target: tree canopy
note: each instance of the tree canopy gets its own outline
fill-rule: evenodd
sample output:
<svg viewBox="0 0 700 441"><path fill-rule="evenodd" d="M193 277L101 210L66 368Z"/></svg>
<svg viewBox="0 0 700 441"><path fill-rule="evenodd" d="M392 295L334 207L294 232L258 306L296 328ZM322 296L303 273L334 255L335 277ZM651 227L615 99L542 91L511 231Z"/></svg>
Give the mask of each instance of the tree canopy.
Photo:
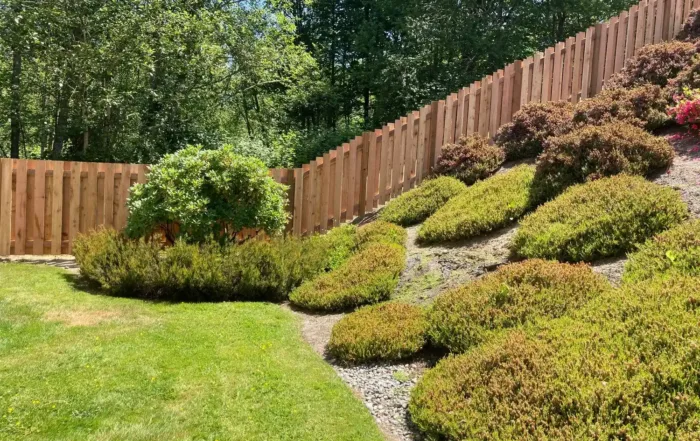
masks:
<svg viewBox="0 0 700 441"><path fill-rule="evenodd" d="M271 166L290 166L308 161L354 135L392 120L535 51L548 46L628 7L632 0L268 0L4 0L0 6L0 156L135 162L151 162L194 143L212 149L229 143L241 154L256 156Z"/></svg>

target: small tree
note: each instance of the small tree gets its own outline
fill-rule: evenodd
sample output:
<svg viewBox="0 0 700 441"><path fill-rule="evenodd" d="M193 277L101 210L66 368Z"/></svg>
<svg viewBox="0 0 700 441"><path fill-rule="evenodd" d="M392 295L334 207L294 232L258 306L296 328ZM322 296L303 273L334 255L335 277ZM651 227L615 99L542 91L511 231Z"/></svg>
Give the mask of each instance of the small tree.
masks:
<svg viewBox="0 0 700 441"><path fill-rule="evenodd" d="M130 214L125 233L131 237L146 237L160 230L170 242L181 237L190 242L202 242L212 237L221 242L237 240L240 232L244 229L263 230L269 234L278 233L284 227L287 217L285 210L285 186L277 183L271 178L264 163L258 159L236 155L229 146L216 150L204 150L198 146L191 146L174 154L166 156L150 170L148 183L134 186L128 204Z"/></svg>

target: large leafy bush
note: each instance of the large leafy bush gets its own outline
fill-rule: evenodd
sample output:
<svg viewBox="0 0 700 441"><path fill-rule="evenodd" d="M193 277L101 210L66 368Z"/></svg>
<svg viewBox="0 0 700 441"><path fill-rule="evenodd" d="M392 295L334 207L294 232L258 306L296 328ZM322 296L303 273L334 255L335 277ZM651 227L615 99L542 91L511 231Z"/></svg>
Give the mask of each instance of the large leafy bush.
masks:
<svg viewBox="0 0 700 441"><path fill-rule="evenodd" d="M622 70L608 79L605 84L605 88L628 88L648 83L663 87L683 69L689 64L697 51L694 43L678 41L669 41L642 47L635 56L625 62L625 66Z"/></svg>
<svg viewBox="0 0 700 441"><path fill-rule="evenodd" d="M379 219L405 226L409 226L423 221L438 210L449 200L459 194L467 188L465 184L455 178L446 176L442 176L424 181L420 186L401 195L387 204L382 210L379 215Z"/></svg>
<svg viewBox="0 0 700 441"><path fill-rule="evenodd" d="M622 121L651 130L658 128L667 123L669 119L665 112L667 99L659 86L647 84L628 89L620 88L603 90L595 97L581 101L575 106L573 120L579 125L588 125L593 124L598 125L618 121Z"/></svg>
<svg viewBox="0 0 700 441"><path fill-rule="evenodd" d="M496 333L532 322L540 318L556 318L582 305L610 287L604 277L594 273L587 265L581 264L574 265L534 259L505 266L479 280L439 295L428 314L430 339L435 344L454 352L463 352L483 342Z"/></svg>
<svg viewBox="0 0 700 441"><path fill-rule="evenodd" d="M421 307L402 303L384 303L378 305L366 306L342 318L333 328L328 346L328 350L331 355L342 361L350 363L358 363L379 360L399 360L412 356L422 349L426 342L426 321L424 313Z"/></svg>
<svg viewBox="0 0 700 441"><path fill-rule="evenodd" d="M440 154L436 161L435 174L453 176L467 184L472 184L478 180L483 179L493 174L503 163L505 156L502 149L490 144L488 139L479 135L472 135L460 138L457 143L444 145Z"/></svg>
<svg viewBox="0 0 700 441"><path fill-rule="evenodd" d="M531 329L512 331L467 353L445 359L423 377L412 393L409 409L413 422L432 439L461 440L469 439L490 440L556 441L633 440L643 441L674 440L690 441L700 438L700 378L697 374L699 362L700 279L680 278L663 282L645 283L605 293L568 317L542 322Z"/></svg>
<svg viewBox="0 0 700 441"><path fill-rule="evenodd" d="M180 237L192 242L203 242L212 237L220 241L233 240L242 229L263 230L269 234L278 233L284 226L288 217L285 211L285 187L272 179L264 163L259 160L237 155L229 146L216 150L204 150L198 147L189 147L174 154L168 155L150 169L148 183L133 186L129 203L129 215L126 234L134 238L148 236L158 231L164 232L171 242Z"/></svg>
<svg viewBox="0 0 700 441"><path fill-rule="evenodd" d="M684 275L693 276L700 276L700 220L693 220L662 233L649 240L635 252L629 255L629 259L625 266L623 278L624 282L636 282L658 277L676 277Z"/></svg>
<svg viewBox="0 0 700 441"><path fill-rule="evenodd" d="M521 226L513 240L513 249L520 257L554 259L564 261L591 261L602 257L619 255L631 250L651 237L682 222L687 217L688 209L677 191L648 181L641 177L625 175L621 175L571 187L557 198L541 206L521 221Z"/></svg>
<svg viewBox="0 0 700 441"><path fill-rule="evenodd" d="M497 174L483 181L478 182L451 200L425 221L418 233L418 240L424 243L451 241L468 238L506 226L525 214L532 206L531 192L535 168L528 165L520 165L504 173Z"/></svg>
<svg viewBox="0 0 700 441"><path fill-rule="evenodd" d="M304 309L319 311L339 311L356 308L363 305L377 303L388 299L398 283L398 278L405 265L405 250L402 246L389 243L379 242L367 245L343 264L335 270L317 277L304 283L290 294L290 301L295 305Z"/></svg>
<svg viewBox="0 0 700 441"><path fill-rule="evenodd" d="M621 122L615 122L599 126L586 126L565 135L548 139L544 151L537 160L536 187L539 197L544 199L555 196L569 185L623 173L646 176L653 172L670 166L674 156L674 150L665 138L655 136L637 127Z"/></svg>
<svg viewBox="0 0 700 441"><path fill-rule="evenodd" d="M500 147L504 149L507 159L511 160L523 158L534 158L542 151L544 142L548 138L566 133L573 128L573 106L567 102L561 101L559 102L531 103L526 105L514 114L512 121L502 126L495 135L494 142Z"/></svg>

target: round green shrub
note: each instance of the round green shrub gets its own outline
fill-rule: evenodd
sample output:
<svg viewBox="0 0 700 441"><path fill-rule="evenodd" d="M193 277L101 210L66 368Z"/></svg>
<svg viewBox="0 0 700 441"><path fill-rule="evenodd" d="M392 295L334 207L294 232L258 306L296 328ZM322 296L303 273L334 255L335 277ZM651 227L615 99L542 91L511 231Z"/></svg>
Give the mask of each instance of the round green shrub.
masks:
<svg viewBox="0 0 700 441"><path fill-rule="evenodd" d="M379 215L379 219L385 221L394 223L403 226L408 226L422 222L445 204L450 199L461 193L467 188L465 184L455 178L446 176L442 176L424 181L420 186L401 195L387 204L381 211Z"/></svg>
<svg viewBox="0 0 700 441"><path fill-rule="evenodd" d="M521 226L513 239L513 250L517 255L528 258L556 259L562 261L592 261L602 257L619 255L631 250L651 237L682 222L688 216L688 208L676 190L649 182L638 176L620 175L571 187L559 197L541 206L521 221Z"/></svg>
<svg viewBox="0 0 700 441"><path fill-rule="evenodd" d="M585 126L565 135L549 138L546 143L545 149L538 159L536 177L536 187L539 198L543 200L555 196L570 185L623 173L646 176L657 170L669 167L672 163L675 151L665 138L655 136L637 127L621 122L614 122L598 126Z"/></svg>
<svg viewBox="0 0 700 441"><path fill-rule="evenodd" d="M378 220L362 226L357 229L357 247L361 249L375 243L380 243L395 244L404 247L407 239L407 233L405 229L395 224L381 220Z"/></svg>
<svg viewBox="0 0 700 441"><path fill-rule="evenodd" d="M354 312L342 318L333 328L330 340L328 344L328 352L334 357L342 361L350 363L359 363L379 360L388 361L400 360L413 356L423 348L426 342L426 328L427 324L423 309L419 306L391 302L361 308Z"/></svg>
<svg viewBox="0 0 700 441"><path fill-rule="evenodd" d="M199 147L188 147L173 154L167 155L150 169L148 183L133 186L128 203L129 215L125 233L132 238L146 237L158 231L163 232L171 243L180 238L189 242L202 243L212 237L220 242L236 240L238 233L245 229L263 230L270 235L280 232L286 224L286 187L275 182L269 175L269 170L261 160L235 154L231 147L227 146L217 150L204 150Z"/></svg>
<svg viewBox="0 0 700 441"><path fill-rule="evenodd" d="M629 88L647 83L663 87L683 69L690 63L697 51L695 43L676 41L669 41L642 47L635 56L627 60L623 69L609 78L605 83L605 88Z"/></svg>
<svg viewBox="0 0 700 441"><path fill-rule="evenodd" d="M318 268L317 272L324 271L329 271L336 268L346 261L354 252L357 247L357 228L353 225L347 224L332 229L324 235L316 234L303 241L302 247L307 256L303 259L312 261L311 267Z"/></svg>
<svg viewBox="0 0 700 441"><path fill-rule="evenodd" d="M377 303L388 299L398 283L398 278L405 265L405 249L401 246L395 244L379 242L367 245L339 267L332 271L305 282L290 294L291 303L304 309L320 311L340 311L355 308L362 305Z"/></svg>
<svg viewBox="0 0 700 441"><path fill-rule="evenodd" d="M649 240L635 252L629 255L629 259L625 266L623 280L627 283L647 280L656 277L700 276L700 220L692 220L662 233Z"/></svg>
<svg viewBox="0 0 700 441"><path fill-rule="evenodd" d="M489 139L478 135L463 136L457 143L444 145L436 162L435 173L441 175L453 176L467 184L472 184L491 175L500 168L505 159L505 155L502 149L489 143Z"/></svg>
<svg viewBox="0 0 700 441"><path fill-rule="evenodd" d="M662 89L658 86L646 84L629 89L621 88L603 90L595 97L581 101L574 108L573 121L579 125L599 125L617 121L621 121L651 130L661 127L670 120L666 112L668 101Z"/></svg>
<svg viewBox="0 0 700 441"><path fill-rule="evenodd" d="M700 38L700 8L691 10L687 19L680 31L676 37L678 40L692 42Z"/></svg>
<svg viewBox="0 0 700 441"><path fill-rule="evenodd" d="M540 318L557 318L609 289L610 285L604 277L595 273L586 264L569 264L533 259L504 266L478 280L440 295L428 312L429 329L428 334L433 343L452 352L463 352L485 341L495 334L507 329L521 326Z"/></svg>
<svg viewBox="0 0 700 441"><path fill-rule="evenodd" d="M569 316L541 322L529 329L509 332L467 353L446 358L425 374L412 392L409 410L412 420L429 439L462 440L468 439L495 440L515 439L524 441L613 440L695 440L700 436L700 377L697 372L700 361L700 326L700 279L683 278L662 282L647 283L606 292Z"/></svg>
<svg viewBox="0 0 700 441"><path fill-rule="evenodd" d="M544 141L549 137L565 134L573 128L573 105L567 102L559 101L560 102L529 103L513 115L512 121L502 126L495 135L494 142L503 149L508 160L512 160L524 158L534 158L542 152Z"/></svg>
<svg viewBox="0 0 700 441"><path fill-rule="evenodd" d="M418 232L418 240L423 243L429 243L460 240L476 236L508 225L526 213L532 207L531 190L535 169L532 165L520 165L506 172L497 174L483 181L478 182L457 196L452 199L434 214L427 219Z"/></svg>

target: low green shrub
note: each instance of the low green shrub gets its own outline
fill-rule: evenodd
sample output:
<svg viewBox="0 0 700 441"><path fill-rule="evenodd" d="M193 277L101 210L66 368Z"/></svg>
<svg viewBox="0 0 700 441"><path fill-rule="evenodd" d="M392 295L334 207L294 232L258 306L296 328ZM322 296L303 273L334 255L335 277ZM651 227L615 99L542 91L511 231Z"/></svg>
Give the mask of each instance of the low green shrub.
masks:
<svg viewBox="0 0 700 441"><path fill-rule="evenodd" d="M535 168L528 165L520 165L506 172L497 174L483 181L478 182L451 200L425 221L418 233L418 240L423 243L429 243L465 239L503 227L516 220L532 208L531 191Z"/></svg>
<svg viewBox="0 0 700 441"><path fill-rule="evenodd" d="M494 142L503 149L508 160L512 160L524 158L533 158L543 151L543 142L549 137L565 134L573 128L573 107L570 103L563 101L558 102L532 103L526 105L514 114L512 121L502 126L495 135Z"/></svg>
<svg viewBox="0 0 700 441"><path fill-rule="evenodd" d="M377 242L367 245L334 271L319 276L314 279L305 282L290 294L290 301L295 305L304 309L320 311L339 311L355 308L363 305L377 303L388 299L398 283L398 278L405 265L405 249L401 246L390 243Z"/></svg>
<svg viewBox="0 0 700 441"><path fill-rule="evenodd" d="M467 188L465 184L455 178L446 176L442 176L424 181L420 186L401 195L387 204L381 211L379 215L380 220L391 222L403 226L408 226L422 222L440 208L449 200L462 192Z"/></svg>
<svg viewBox="0 0 700 441"><path fill-rule="evenodd" d="M439 295L428 313L429 328L428 332L431 342L452 352L463 352L487 340L493 335L510 328L519 327L540 318L557 318L609 289L610 285L604 277L593 272L588 265L580 264L569 264L533 259L504 266L476 281Z"/></svg>
<svg viewBox="0 0 700 441"><path fill-rule="evenodd" d="M439 175L453 176L465 183L470 185L493 174L505 160L505 155L502 149L489 143L489 139L478 135L463 136L457 143L444 145L436 162L435 173Z"/></svg>
<svg viewBox="0 0 700 441"><path fill-rule="evenodd" d="M160 247L154 243L148 243L142 240L129 240L114 229L100 229L90 234L80 235L76 238L73 248L73 252L80 269L81 275L90 282L100 287L110 294L129 297L137 297L146 290L144 285L159 265Z"/></svg>
<svg viewBox="0 0 700 441"><path fill-rule="evenodd" d="M210 242L200 245L177 241L173 246L161 251L159 244L130 240L113 230L104 230L78 237L75 246L76 259L85 278L114 295L174 301L282 300L296 287L305 281L342 265L356 249L355 227L342 227L324 236L316 236L303 240L291 237L278 237L267 240L253 239L241 244L221 244Z"/></svg>
<svg viewBox="0 0 700 441"><path fill-rule="evenodd" d="M645 441L668 440L695 440L700 436L700 377L697 372L700 361L700 326L700 279L685 278L637 285L607 292L569 316L541 322L529 329L509 332L467 353L446 358L425 374L412 392L409 409L412 420L430 439L463 440L468 439L491 440L632 440Z"/></svg>
<svg viewBox="0 0 700 441"><path fill-rule="evenodd" d="M629 255L629 259L625 266L623 280L628 283L642 281L657 277L700 276L700 220L692 220L662 233L649 240L635 252Z"/></svg>
<svg viewBox="0 0 700 441"><path fill-rule="evenodd" d="M670 120L665 111L668 100L660 86L646 84L629 89L621 88L604 90L594 97L579 102L574 109L573 120L578 125L599 125L617 121L622 121L651 130L661 127Z"/></svg>
<svg viewBox="0 0 700 441"><path fill-rule="evenodd" d="M692 42L700 38L700 9L693 9L690 13L679 33L678 33L676 37L678 40Z"/></svg>
<svg viewBox="0 0 700 441"><path fill-rule="evenodd" d="M413 356L423 348L426 342L426 328L427 324L423 309L419 306L390 302L377 305L363 307L341 319L333 328L328 347L329 353L339 360L350 363L359 363L379 360L392 361L403 359Z"/></svg>
<svg viewBox="0 0 700 441"><path fill-rule="evenodd" d="M621 122L614 122L598 126L585 126L565 135L548 139L544 151L537 160L536 187L539 200L545 200L558 194L570 185L623 173L646 176L657 170L669 167L672 163L675 151L665 138L655 136L637 127Z"/></svg>
<svg viewBox="0 0 700 441"><path fill-rule="evenodd" d="M688 216L688 208L676 190L649 182L638 176L620 175L571 187L557 198L543 205L522 220L520 228L514 237L512 247L514 252L521 257L552 259L563 261L592 261L602 257L619 255L631 250L651 237L682 222Z"/></svg>
<svg viewBox="0 0 700 441"><path fill-rule="evenodd" d="M697 51L695 43L677 41L669 41L642 47L635 56L626 61L625 66L621 71L611 76L605 83L605 88L611 89L618 88L629 88L647 83L663 87L683 69L690 63Z"/></svg>
<svg viewBox="0 0 700 441"><path fill-rule="evenodd" d="M407 239L407 233L405 229L395 224L381 220L378 220L362 226L357 229L357 248L361 249L375 243L380 243L395 244L404 247Z"/></svg>

